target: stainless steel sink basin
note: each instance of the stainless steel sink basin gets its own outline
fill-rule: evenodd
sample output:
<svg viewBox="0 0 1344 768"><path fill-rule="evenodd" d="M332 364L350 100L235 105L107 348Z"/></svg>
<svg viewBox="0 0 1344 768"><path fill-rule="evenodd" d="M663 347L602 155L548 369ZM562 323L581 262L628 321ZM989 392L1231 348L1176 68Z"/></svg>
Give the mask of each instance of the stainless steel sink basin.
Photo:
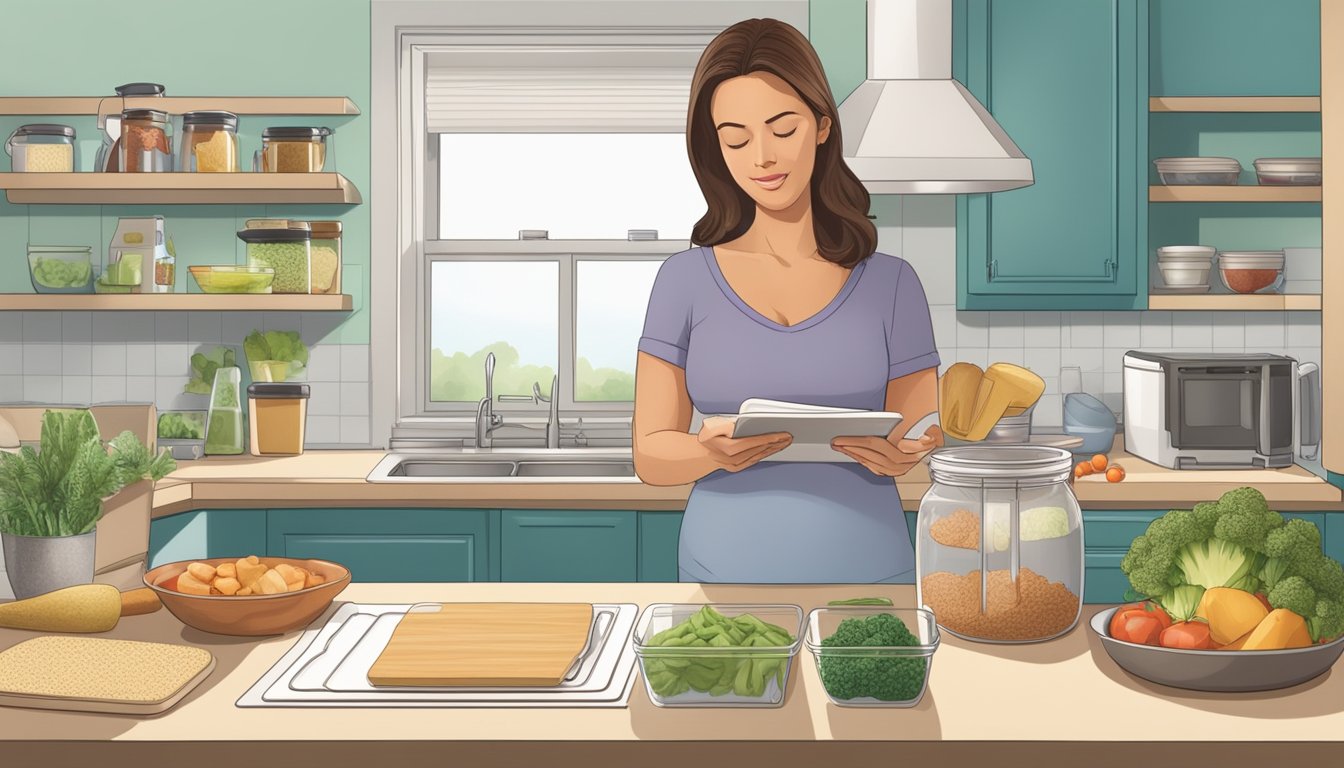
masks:
<svg viewBox="0 0 1344 768"><path fill-rule="evenodd" d="M483 482L639 482L629 452L608 449L513 450L467 450L460 451L388 453L367 477L370 482L452 483Z"/></svg>

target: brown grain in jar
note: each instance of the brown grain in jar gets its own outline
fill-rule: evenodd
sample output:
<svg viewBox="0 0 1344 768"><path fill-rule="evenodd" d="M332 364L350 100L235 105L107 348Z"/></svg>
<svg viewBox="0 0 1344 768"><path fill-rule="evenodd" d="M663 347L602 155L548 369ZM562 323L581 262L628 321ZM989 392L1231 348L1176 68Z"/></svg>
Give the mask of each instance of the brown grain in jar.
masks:
<svg viewBox="0 0 1344 768"><path fill-rule="evenodd" d="M169 121L167 113L146 109L123 110L119 143L120 165L122 172L161 172L171 170L172 153L168 139Z"/></svg>

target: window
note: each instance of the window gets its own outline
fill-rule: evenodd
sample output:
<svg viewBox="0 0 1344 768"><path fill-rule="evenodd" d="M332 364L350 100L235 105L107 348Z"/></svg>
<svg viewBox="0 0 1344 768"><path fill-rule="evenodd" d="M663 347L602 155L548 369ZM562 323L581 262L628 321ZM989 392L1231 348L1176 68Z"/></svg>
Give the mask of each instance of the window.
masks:
<svg viewBox="0 0 1344 768"><path fill-rule="evenodd" d="M576 266L575 380L574 399L580 402L627 402L633 400L636 348L648 299L660 261L578 260Z"/></svg>

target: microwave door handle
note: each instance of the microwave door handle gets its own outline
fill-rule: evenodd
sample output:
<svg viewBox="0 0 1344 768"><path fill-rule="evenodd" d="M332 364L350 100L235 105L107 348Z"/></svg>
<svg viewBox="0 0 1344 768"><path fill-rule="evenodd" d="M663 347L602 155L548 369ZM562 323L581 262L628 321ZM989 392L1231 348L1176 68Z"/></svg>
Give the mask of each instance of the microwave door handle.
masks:
<svg viewBox="0 0 1344 768"><path fill-rule="evenodd" d="M1294 391L1295 415L1294 423L1295 437L1295 451L1300 459L1314 460L1318 457L1322 435L1322 417L1321 413L1322 389L1321 373L1318 365L1314 363L1304 363L1296 366Z"/></svg>
<svg viewBox="0 0 1344 768"><path fill-rule="evenodd" d="M1271 403L1273 395L1271 387L1271 368L1268 364L1260 368L1260 399L1258 434L1259 453L1263 456L1270 456L1275 448L1271 444Z"/></svg>

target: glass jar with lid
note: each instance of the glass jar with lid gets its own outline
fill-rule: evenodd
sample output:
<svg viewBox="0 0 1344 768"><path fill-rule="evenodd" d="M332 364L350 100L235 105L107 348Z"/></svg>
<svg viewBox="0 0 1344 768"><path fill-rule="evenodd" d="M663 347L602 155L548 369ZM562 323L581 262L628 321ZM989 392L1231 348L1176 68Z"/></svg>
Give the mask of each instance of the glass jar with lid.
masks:
<svg viewBox="0 0 1344 768"><path fill-rule="evenodd" d="M179 170L185 172L217 173L236 172L240 171L238 148L238 116L227 111L196 111L185 113L182 118L182 133L178 155Z"/></svg>
<svg viewBox="0 0 1344 768"><path fill-rule="evenodd" d="M932 484L920 503L917 541L917 591L919 604L932 610L939 625L955 635L977 641L1011 643L1044 641L1064 634L1076 626L1081 610L1084 574L1082 514L1069 483L1072 473L1072 454L1065 450L1038 446L971 446L939 449L928 459Z"/></svg>
<svg viewBox="0 0 1344 768"><path fill-rule="evenodd" d="M309 221L311 233L311 293L316 294L334 295L341 294L342 222L337 220Z"/></svg>
<svg viewBox="0 0 1344 768"><path fill-rule="evenodd" d="M122 112L118 149L120 170L124 172L170 172L173 167L173 155L170 142L171 124L167 112L148 109L127 109Z"/></svg>
<svg viewBox="0 0 1344 768"><path fill-rule="evenodd" d="M327 152L327 138L334 132L328 127L271 127L263 130L262 147L254 161L256 171L277 173L313 173L323 171Z"/></svg>
<svg viewBox="0 0 1344 768"><path fill-rule="evenodd" d="M311 289L311 232L307 229L291 228L246 228L238 232L237 236L246 243L247 267L269 267L275 271L272 293L285 293L308 294Z"/></svg>
<svg viewBox="0 0 1344 768"><path fill-rule="evenodd" d="M13 132L5 142L5 150L12 158L12 172L73 172L75 168L75 130L70 126L44 123L22 125Z"/></svg>

